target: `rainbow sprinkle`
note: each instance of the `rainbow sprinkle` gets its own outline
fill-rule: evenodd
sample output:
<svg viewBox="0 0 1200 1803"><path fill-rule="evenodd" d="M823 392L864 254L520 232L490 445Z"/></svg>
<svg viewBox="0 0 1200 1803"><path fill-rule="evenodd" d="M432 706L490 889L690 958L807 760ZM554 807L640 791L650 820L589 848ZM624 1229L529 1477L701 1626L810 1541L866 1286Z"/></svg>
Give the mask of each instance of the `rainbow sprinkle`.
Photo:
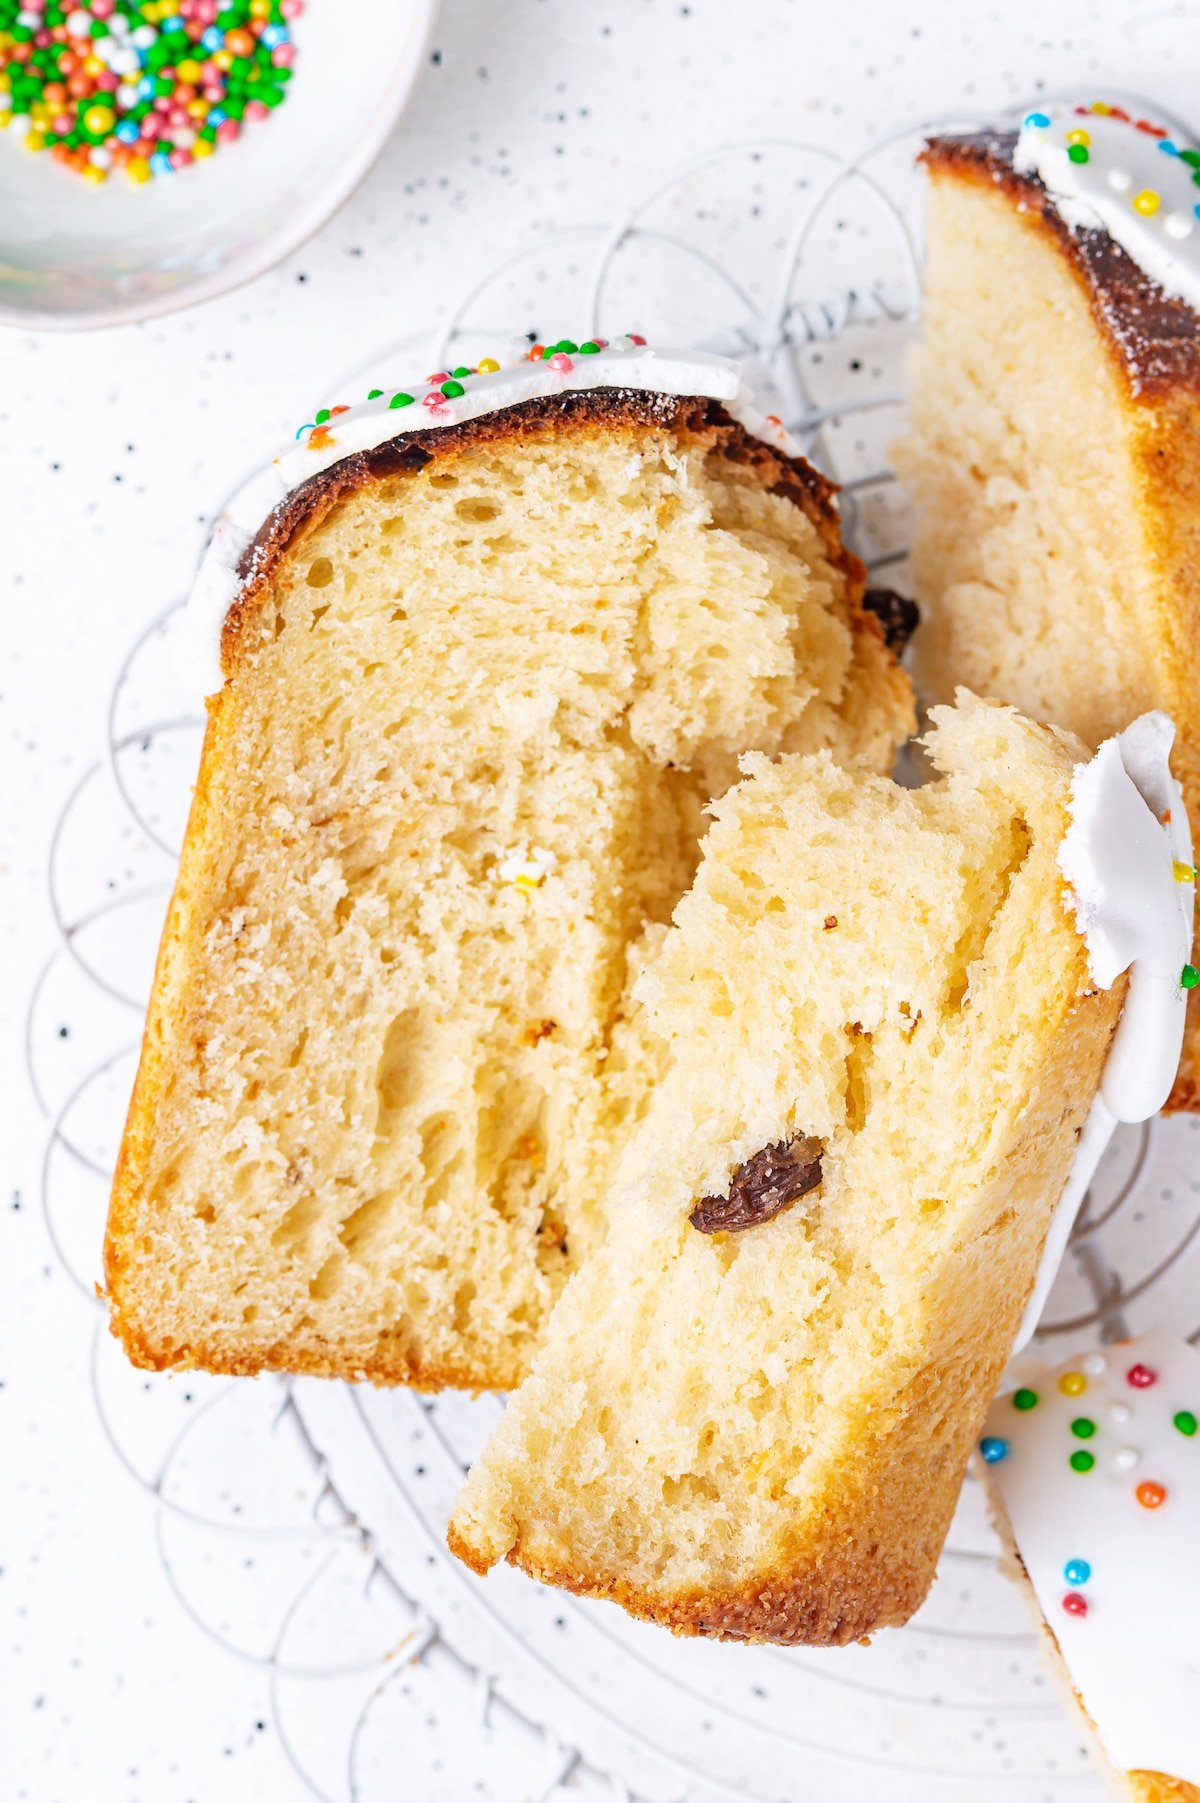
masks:
<svg viewBox="0 0 1200 1803"><path fill-rule="evenodd" d="M285 98L296 54L289 23L304 11L304 0L77 0L0 0L0 126L8 126L28 151L44 151L94 185L119 168L138 185L203 160L239 137L244 123L265 119Z"/></svg>

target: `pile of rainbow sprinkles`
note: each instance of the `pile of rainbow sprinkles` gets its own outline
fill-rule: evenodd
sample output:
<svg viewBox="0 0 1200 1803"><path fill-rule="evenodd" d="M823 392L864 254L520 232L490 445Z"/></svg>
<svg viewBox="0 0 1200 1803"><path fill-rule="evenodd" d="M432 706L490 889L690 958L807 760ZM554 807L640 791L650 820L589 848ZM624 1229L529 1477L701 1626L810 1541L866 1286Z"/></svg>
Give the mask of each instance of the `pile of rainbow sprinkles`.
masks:
<svg viewBox="0 0 1200 1803"><path fill-rule="evenodd" d="M0 0L0 126L8 126L29 151L42 151L95 185L120 168L135 184L173 173L238 139L244 123L265 119L285 99L295 56L290 23L304 11L302 0L79 0Z"/></svg>

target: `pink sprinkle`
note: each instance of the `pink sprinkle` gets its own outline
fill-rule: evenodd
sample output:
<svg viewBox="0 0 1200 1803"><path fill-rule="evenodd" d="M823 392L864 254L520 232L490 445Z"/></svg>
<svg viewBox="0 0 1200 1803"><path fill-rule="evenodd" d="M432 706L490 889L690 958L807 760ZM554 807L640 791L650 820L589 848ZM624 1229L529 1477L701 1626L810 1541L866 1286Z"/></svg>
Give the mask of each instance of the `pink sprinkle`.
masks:
<svg viewBox="0 0 1200 1803"><path fill-rule="evenodd" d="M244 112L244 118L256 122L266 119L269 115L270 110L265 103L259 100L251 100L245 103Z"/></svg>
<svg viewBox="0 0 1200 1803"><path fill-rule="evenodd" d="M169 114L171 107L170 99L166 96L158 96L153 103L153 108L154 112L161 115Z"/></svg>
<svg viewBox="0 0 1200 1803"><path fill-rule="evenodd" d="M295 57L295 46L291 43L283 43L276 46L272 53L272 62L275 67L291 67Z"/></svg>
<svg viewBox="0 0 1200 1803"><path fill-rule="evenodd" d="M1139 1362L1130 1367L1127 1373L1127 1381L1131 1387L1140 1388L1147 1388L1153 1386L1157 1380L1157 1373L1149 1367Z"/></svg>
<svg viewBox="0 0 1200 1803"><path fill-rule="evenodd" d="M428 383L433 384L439 384L450 379L448 370L447 371L435 372L425 378Z"/></svg>
<svg viewBox="0 0 1200 1803"><path fill-rule="evenodd" d="M239 123L230 117L220 122L216 129L217 141L224 143L231 143L239 137Z"/></svg>
<svg viewBox="0 0 1200 1803"><path fill-rule="evenodd" d="M144 140L153 141L160 135L161 123L154 115L147 115L141 120L139 129Z"/></svg>
<svg viewBox="0 0 1200 1803"><path fill-rule="evenodd" d="M448 405L448 397L444 396L438 389L432 389L423 398L423 404L431 413L438 413L444 411Z"/></svg>
<svg viewBox="0 0 1200 1803"><path fill-rule="evenodd" d="M224 90L220 86L212 85L205 85L202 91L203 98L211 104L216 105L223 97Z"/></svg>
<svg viewBox="0 0 1200 1803"><path fill-rule="evenodd" d="M283 17L290 20L300 17L304 11L304 5L303 0L281 0L280 10Z"/></svg>
<svg viewBox="0 0 1200 1803"><path fill-rule="evenodd" d="M119 78L108 69L95 77L96 88L100 91L114 93L119 85Z"/></svg>
<svg viewBox="0 0 1200 1803"><path fill-rule="evenodd" d="M570 372L574 367L573 361L567 353L557 352L548 360L550 369L563 374Z"/></svg>
<svg viewBox="0 0 1200 1803"><path fill-rule="evenodd" d="M628 334L631 343L640 346L645 346L647 341L644 336L634 333Z"/></svg>
<svg viewBox="0 0 1200 1803"><path fill-rule="evenodd" d="M54 41L49 30L45 29L40 29L35 34L33 41L37 48L44 48L50 45Z"/></svg>
<svg viewBox="0 0 1200 1803"><path fill-rule="evenodd" d="M189 116L183 106L172 106L168 116L169 124L173 127L186 127L189 122Z"/></svg>
<svg viewBox="0 0 1200 1803"><path fill-rule="evenodd" d="M192 151L182 148L177 148L170 153L170 164L173 169L180 169L190 164L193 160Z"/></svg>
<svg viewBox="0 0 1200 1803"><path fill-rule="evenodd" d="M70 114L64 114L56 117L53 123L53 128L56 132L64 135L74 129L74 116Z"/></svg>
<svg viewBox="0 0 1200 1803"><path fill-rule="evenodd" d="M92 0L91 11L94 18L102 20L111 16L114 10L114 0Z"/></svg>

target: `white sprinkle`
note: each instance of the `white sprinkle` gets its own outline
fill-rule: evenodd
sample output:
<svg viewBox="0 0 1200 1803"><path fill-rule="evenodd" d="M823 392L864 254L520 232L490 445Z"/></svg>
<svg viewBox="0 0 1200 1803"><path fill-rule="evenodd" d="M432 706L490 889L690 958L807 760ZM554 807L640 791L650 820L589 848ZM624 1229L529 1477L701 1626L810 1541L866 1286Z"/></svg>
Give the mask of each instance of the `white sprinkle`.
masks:
<svg viewBox="0 0 1200 1803"><path fill-rule="evenodd" d="M1098 1377L1103 1375L1107 1368L1107 1363L1104 1355L1098 1352L1094 1352L1087 1355L1082 1362L1082 1368L1085 1374L1091 1377Z"/></svg>
<svg viewBox="0 0 1200 1803"><path fill-rule="evenodd" d="M1189 236L1194 228L1194 221L1187 214L1180 212L1171 212L1163 219L1163 228L1167 235L1177 240L1181 240Z"/></svg>
<svg viewBox="0 0 1200 1803"><path fill-rule="evenodd" d="M1116 167L1109 171L1108 180L1111 187L1118 193L1126 193L1132 185L1132 179L1130 173L1122 168Z"/></svg>
<svg viewBox="0 0 1200 1803"><path fill-rule="evenodd" d="M1112 1401L1107 1406L1107 1412L1111 1420L1116 1423L1123 1423L1130 1418L1131 1411L1129 1405L1120 1401Z"/></svg>
<svg viewBox="0 0 1200 1803"><path fill-rule="evenodd" d="M1131 1447L1125 1447L1118 1450L1114 1456L1114 1463L1118 1470L1127 1471L1133 1469L1139 1463L1140 1457L1138 1450Z"/></svg>
<svg viewBox="0 0 1200 1803"><path fill-rule="evenodd" d="M112 154L105 146L94 146L90 151L88 160L94 166L104 169L110 168L112 164Z"/></svg>

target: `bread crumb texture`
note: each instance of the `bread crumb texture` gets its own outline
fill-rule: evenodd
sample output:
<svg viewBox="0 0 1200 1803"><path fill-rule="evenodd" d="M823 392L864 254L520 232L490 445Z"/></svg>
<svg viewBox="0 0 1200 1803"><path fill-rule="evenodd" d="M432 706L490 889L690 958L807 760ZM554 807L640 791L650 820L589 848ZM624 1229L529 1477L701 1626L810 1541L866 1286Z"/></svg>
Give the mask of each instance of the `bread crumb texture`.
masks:
<svg viewBox="0 0 1200 1803"><path fill-rule="evenodd" d="M859 607L862 571L841 549L827 498L733 427L591 422L582 403L570 421L438 438L425 467L374 474L300 526L240 613L225 687L213 706L197 794L166 932L110 1217L106 1262L115 1328L136 1362L249 1372L268 1367L434 1385L509 1386L521 1378L562 1284L599 1240L609 1189L608 1148L645 1103L660 1050L631 1019L630 983L693 877L707 800L736 778L738 753L818 749L884 769L912 721L908 683Z"/></svg>
<svg viewBox="0 0 1200 1803"><path fill-rule="evenodd" d="M1076 742L964 694L958 708L938 710L929 750L940 777L918 791L840 768L826 755L747 759L745 779L719 802L694 884L637 986L649 1027L663 1042L663 1074L616 1170L607 1243L570 1283L539 1356L467 1482L449 1531L452 1548L480 1571L505 1556L542 1578L606 1597L683 1632L820 1644L845 1642L906 1619L926 1595L978 1427L1000 1377L1106 1052L1124 991L1092 992L1056 865ZM803 1135L823 1145L821 1185L770 1219L735 1233L699 1233L688 1219L699 1198L726 1193L733 1173L759 1150Z"/></svg>
<svg viewBox="0 0 1200 1803"><path fill-rule="evenodd" d="M909 367L909 432L894 457L918 504L913 573L923 618L912 645L917 686L929 700L949 700L958 684L1015 704L1036 719L1074 731L1092 748L1150 708L1165 708L1179 728L1172 763L1194 823L1200 817L1200 392L1186 382L1134 392L1125 358L1105 327L1105 307L1058 230L971 162L936 160L931 162L923 336ZM1172 1106L1200 1109L1200 1000L1191 999L1185 1048Z"/></svg>

